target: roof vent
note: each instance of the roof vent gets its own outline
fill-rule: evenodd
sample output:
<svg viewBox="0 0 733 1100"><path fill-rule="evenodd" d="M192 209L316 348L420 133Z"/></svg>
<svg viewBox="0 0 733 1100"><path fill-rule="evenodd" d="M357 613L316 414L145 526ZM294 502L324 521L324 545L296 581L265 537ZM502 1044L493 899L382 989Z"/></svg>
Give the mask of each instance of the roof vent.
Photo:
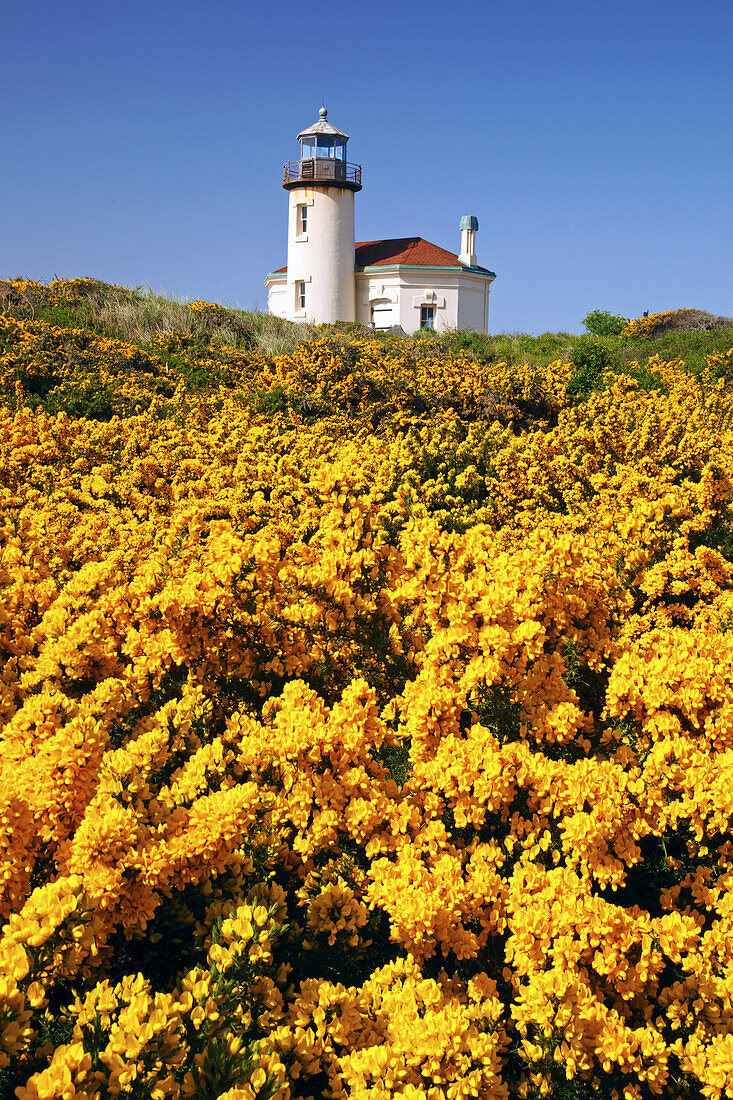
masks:
<svg viewBox="0 0 733 1100"><path fill-rule="evenodd" d="M461 240L461 248L458 259L461 263L472 267L477 266L477 260L475 246L475 236L478 229L478 219L474 216L467 215L462 217L460 222Z"/></svg>

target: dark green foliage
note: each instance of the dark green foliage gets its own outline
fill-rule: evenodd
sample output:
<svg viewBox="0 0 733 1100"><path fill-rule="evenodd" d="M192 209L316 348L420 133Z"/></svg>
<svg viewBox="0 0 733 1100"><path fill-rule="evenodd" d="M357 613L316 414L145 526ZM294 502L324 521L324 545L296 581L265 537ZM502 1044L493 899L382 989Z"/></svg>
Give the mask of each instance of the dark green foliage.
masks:
<svg viewBox="0 0 733 1100"><path fill-rule="evenodd" d="M39 1029L39 1047L48 1042L55 1048L70 1042L75 1020L57 1007L52 1011L47 1010L34 1017L34 1023ZM27 1062L14 1058L9 1065L0 1069L0 1100L16 1100L16 1087L23 1087L34 1073L42 1071L48 1064L47 1057L39 1057Z"/></svg>
<svg viewBox="0 0 733 1100"><path fill-rule="evenodd" d="M281 385L275 385L269 389L265 389L258 392L254 395L253 403L257 412L274 415L287 409L289 402L289 395L287 389Z"/></svg>
<svg viewBox="0 0 733 1100"><path fill-rule="evenodd" d="M649 367L644 365L635 366L631 366L622 368L622 372L634 378L642 389L649 391L658 390L666 392L667 388L659 372L649 369Z"/></svg>
<svg viewBox="0 0 733 1100"><path fill-rule="evenodd" d="M115 391L100 379L91 375L84 384L60 386L49 393L44 405L46 411L52 416L63 411L70 417L109 422L114 415L124 412L116 398Z"/></svg>
<svg viewBox="0 0 733 1100"><path fill-rule="evenodd" d="M592 334L598 336L610 336L619 335L622 331L626 323L626 318L619 315L614 315L607 311L599 310L593 310L588 313L584 319L583 323L587 331Z"/></svg>
<svg viewBox="0 0 733 1100"><path fill-rule="evenodd" d="M607 887L601 889L595 888L594 892L618 905L625 906L637 905L648 911L654 919L665 913L660 901L662 891L682 883L686 875L694 874L700 863L693 834L687 826L681 826L677 832L663 835L643 837L639 843L641 857L627 872L625 886L615 891Z"/></svg>
<svg viewBox="0 0 733 1100"><path fill-rule="evenodd" d="M463 330L455 330L438 334L430 332L428 339L436 354L463 353L475 359L490 362L505 362L509 364L520 362L528 362L538 365L545 365L551 361L568 357L572 350L572 342L578 338L566 333L544 333L538 336L526 334L506 334L490 335Z"/></svg>
<svg viewBox="0 0 733 1100"><path fill-rule="evenodd" d="M597 337L580 337L575 346L572 357L573 370L567 389L568 395L585 397L595 390L603 389L602 377L604 372L614 365L614 358L609 347Z"/></svg>
<svg viewBox="0 0 733 1100"><path fill-rule="evenodd" d="M409 778L412 768L409 744L402 742L394 745L385 745L378 756L389 771L390 777L394 780L398 787L402 788Z"/></svg>
<svg viewBox="0 0 733 1100"><path fill-rule="evenodd" d="M601 340L618 369L635 377L645 389L660 388L652 366L647 374L642 372L649 360L657 356L664 362L682 358L691 373L700 373L706 366L706 357L717 352L724 352L733 347L733 325L715 329L687 331L666 331L652 336L632 337L610 334L590 334L546 333L535 337L526 334L504 335L489 335L460 331L433 336L433 344L437 354L440 349L457 353L462 352L477 360L513 363L528 362L536 366L544 366L556 359L573 359L576 348L593 338Z"/></svg>
<svg viewBox="0 0 733 1100"><path fill-rule="evenodd" d="M450 350L454 352L467 352L477 359L491 361L496 358L492 338L486 335L465 330L458 330L444 339Z"/></svg>
<svg viewBox="0 0 733 1100"><path fill-rule="evenodd" d="M520 738L520 729L524 719L522 710L513 698L511 688L500 683L490 686L483 686L478 689L477 698L471 704L481 723L492 731L501 743L513 742Z"/></svg>
<svg viewBox="0 0 733 1100"><path fill-rule="evenodd" d="M636 360L641 364L656 356L665 362L680 358L684 360L687 370L696 374L701 372L707 366L706 357L717 352L725 352L733 346L733 323L730 327L703 331L670 331L635 340L627 338L619 338L619 352L621 360L628 362Z"/></svg>
<svg viewBox="0 0 733 1100"><path fill-rule="evenodd" d="M235 1055L231 1054L229 1037L225 1036L217 1036L209 1039L203 1053L202 1066L192 1062L192 1073L195 1083L197 1100L216 1100L224 1092L245 1080L249 1080L251 1075L259 1066L260 1044L255 1041L250 1043ZM256 1094L260 1100L266 1100L278 1091L278 1085L273 1075L269 1075ZM140 1096L140 1100L147 1100L147 1093Z"/></svg>
<svg viewBox="0 0 733 1100"><path fill-rule="evenodd" d="M703 545L720 553L729 561L733 561L733 521L729 513L729 509L727 506L724 511L716 515L705 529L698 533L693 533L690 538L690 549L693 551Z"/></svg>

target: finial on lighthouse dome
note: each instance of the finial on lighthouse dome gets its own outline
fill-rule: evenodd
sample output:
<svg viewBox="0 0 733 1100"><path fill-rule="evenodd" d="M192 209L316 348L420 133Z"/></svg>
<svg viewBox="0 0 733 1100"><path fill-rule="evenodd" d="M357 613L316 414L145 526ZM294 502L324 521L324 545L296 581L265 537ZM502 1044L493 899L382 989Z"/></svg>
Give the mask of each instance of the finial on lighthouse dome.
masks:
<svg viewBox="0 0 733 1100"><path fill-rule="evenodd" d="M312 135L331 135L347 141L349 136L331 124L327 119L327 110L324 104L319 110L319 119L312 125L297 135L299 141Z"/></svg>

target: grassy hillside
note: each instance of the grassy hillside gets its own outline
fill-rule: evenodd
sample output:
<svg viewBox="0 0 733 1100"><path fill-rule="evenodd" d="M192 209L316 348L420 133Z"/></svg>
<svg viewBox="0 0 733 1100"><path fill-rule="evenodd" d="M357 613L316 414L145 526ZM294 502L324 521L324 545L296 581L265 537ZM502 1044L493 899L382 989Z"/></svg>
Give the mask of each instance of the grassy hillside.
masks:
<svg viewBox="0 0 733 1100"><path fill-rule="evenodd" d="M347 323L334 326L297 324L265 314L250 313L201 302L185 304L151 293L110 286L91 279L57 280L47 286L20 279L0 281L0 347L4 352L0 383L6 402L20 383L25 405L101 420L142 411L154 403L162 416L174 396L229 390L255 406L274 410L289 407L313 417L333 411L333 402L320 388L316 394L307 377L276 378L269 357L295 352L302 344L325 340L348 370L360 359L358 340L369 342L372 365L393 358L405 364L401 377L375 383L359 400L379 422L401 402L430 409L455 405L454 397L432 383L425 391L414 363L441 363L446 357L479 364L479 371L519 367L518 377L560 361L569 365L571 394L582 398L607 386L618 376L632 376L646 389L663 385L655 363L682 359L688 372L698 374L707 368L706 356L724 352L733 344L733 323L706 330L688 330L684 309L656 323L643 318L618 336L556 334L488 336L460 331L441 334L426 331L410 339ZM538 392L516 404L519 390L510 383L501 393L477 396L477 407L460 409L465 417L490 418L499 399L498 418L541 415L544 396ZM669 318L680 317L679 328Z"/></svg>
<svg viewBox="0 0 733 1100"><path fill-rule="evenodd" d="M121 288L90 279L58 280L47 286L23 279L0 280L0 307L8 316L45 321L62 328L77 327L125 341L143 343L176 332L205 344L223 345L240 349L255 348L267 354L288 353L304 341L335 332L375 336L384 341L399 339L350 322L335 326L319 326L290 322L270 315L229 308L203 302L183 303L146 290ZM668 361L683 357L691 370L703 367L705 354L726 350L733 341L733 318L712 318L717 324L709 329L691 324L686 314L700 315L700 311L680 310L634 321L620 336L600 338L613 363L619 367L657 356ZM567 358L589 338L566 333L546 333L536 337L525 335L486 335L457 331L439 337L433 333L421 333L444 352L463 351L473 358L545 365L556 358Z"/></svg>
<svg viewBox="0 0 733 1100"><path fill-rule="evenodd" d="M726 330L654 332L655 320L616 337L375 336L363 331L310 330L198 302L188 306L86 281L4 284L0 327L0 1099L268 1100L454 1099L722 1100L733 1093L733 346Z"/></svg>

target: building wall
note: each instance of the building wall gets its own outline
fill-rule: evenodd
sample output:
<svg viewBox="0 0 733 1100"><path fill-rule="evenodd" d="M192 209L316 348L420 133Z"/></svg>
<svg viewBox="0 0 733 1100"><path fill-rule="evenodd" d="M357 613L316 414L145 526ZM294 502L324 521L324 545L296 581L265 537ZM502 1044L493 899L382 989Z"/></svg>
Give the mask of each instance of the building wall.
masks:
<svg viewBox="0 0 733 1100"><path fill-rule="evenodd" d="M321 323L355 319L354 254L354 192L345 188L331 187L304 187L291 190L289 194L288 261L286 298L281 316ZM306 234L298 235L297 206L306 205L308 222ZM306 306L304 310L297 309L296 282L305 281ZM282 302L276 301L277 306L282 309Z"/></svg>
<svg viewBox="0 0 733 1100"><path fill-rule="evenodd" d="M374 318L379 328L400 325L407 334L420 330L421 305L432 305L434 309L435 329L441 331L452 328L463 328L478 332L486 332L488 324L488 300L491 277L458 269L451 271L427 268L412 271L404 268L400 271L388 272L363 271L356 274L356 319L368 325ZM391 305L391 310L387 311L386 305ZM372 306L378 311L373 314Z"/></svg>
<svg viewBox="0 0 733 1100"><path fill-rule="evenodd" d="M351 318L365 324L375 321L378 327L401 326L407 334L416 332L420 326L420 305L434 305L436 331L458 328L479 332L488 332L489 291L492 277L460 270L442 271L425 268L420 271L360 272L355 275L355 311ZM296 313L293 307L295 299L295 277L291 280L284 276L268 278L268 309L273 314L295 320L305 320L309 312Z"/></svg>
<svg viewBox="0 0 733 1100"><path fill-rule="evenodd" d="M458 316L458 328L484 333L488 331L488 315L490 280L470 275L462 275Z"/></svg>
<svg viewBox="0 0 733 1100"><path fill-rule="evenodd" d="M288 311L288 290L286 277L284 275L278 279L267 278L265 284L268 288L268 311L273 315L288 319L290 319L292 311Z"/></svg>

